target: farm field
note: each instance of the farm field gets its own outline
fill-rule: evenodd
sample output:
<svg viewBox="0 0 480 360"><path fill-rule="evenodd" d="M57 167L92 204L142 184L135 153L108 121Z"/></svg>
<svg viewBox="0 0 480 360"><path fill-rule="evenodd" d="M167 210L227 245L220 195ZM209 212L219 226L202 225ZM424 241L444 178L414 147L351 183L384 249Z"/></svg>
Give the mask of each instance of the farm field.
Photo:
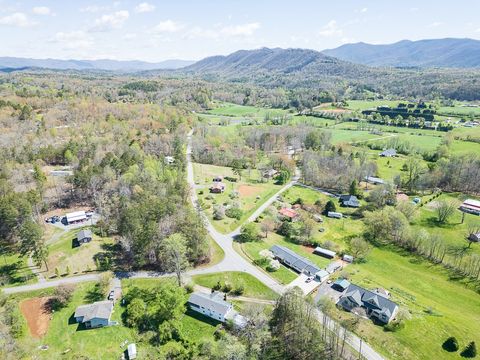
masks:
<svg viewBox="0 0 480 360"><path fill-rule="evenodd" d="M428 358L443 359L451 359L458 358L458 354L452 355L442 350L441 346L444 340L450 336L456 336L463 348L467 342L477 339L476 335L480 330L480 304L477 293L466 288L460 283L449 280L448 274L441 267L432 265L423 260L394 249L382 248L374 248L370 254L366 263L354 264L346 269L351 273L352 282L368 288L382 287L391 292L393 300L399 303L401 307L407 308L411 314L411 319L405 322L405 328L395 332L386 332L380 327L367 320L362 320L360 328L356 332L377 349L381 349L384 354L393 359L424 359ZM340 317L350 317L349 313L339 311Z"/></svg>
<svg viewBox="0 0 480 360"><path fill-rule="evenodd" d="M212 224L220 231L225 233L233 230L239 226L246 219L265 201L277 192L282 187L279 185L275 185L272 180L265 182L260 182L260 174L258 170L251 170L250 175L248 170L243 170L242 179L235 182L224 181L226 188L224 192L220 194L210 194L209 189L215 176L228 176L238 178L238 175L233 174L232 169L228 167L224 167L204 164L194 163L195 182L198 186L197 191L197 195L203 202L207 208L206 211L207 216L212 220ZM213 220L213 206L232 202L237 200L243 213L239 220L226 217L221 220ZM231 199L232 194L238 194L238 198Z"/></svg>
<svg viewBox="0 0 480 360"><path fill-rule="evenodd" d="M247 297L270 300L276 299L279 296L269 288L254 277L246 273L240 272L224 272L220 273L201 275L196 275L192 277L192 283L209 288L213 288L219 281L221 285L227 284L231 285L233 289L240 287L244 288L243 296Z"/></svg>

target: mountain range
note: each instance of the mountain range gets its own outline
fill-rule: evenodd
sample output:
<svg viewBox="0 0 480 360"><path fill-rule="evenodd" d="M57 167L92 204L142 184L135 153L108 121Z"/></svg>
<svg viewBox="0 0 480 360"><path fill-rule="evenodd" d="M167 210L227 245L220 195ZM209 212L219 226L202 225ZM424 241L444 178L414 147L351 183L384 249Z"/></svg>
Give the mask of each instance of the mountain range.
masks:
<svg viewBox="0 0 480 360"><path fill-rule="evenodd" d="M62 70L96 70L119 71L132 72L159 69L176 69L191 65L195 61L181 60L170 60L154 63L139 61L122 61L105 59L103 60L69 60L47 59L38 59L11 57L0 57L0 69L31 68L42 68Z"/></svg>
<svg viewBox="0 0 480 360"><path fill-rule="evenodd" d="M363 43L346 44L334 49L322 51L324 54L355 63L371 66L413 67L432 68L430 67L452 68L480 68L480 40L466 39L444 38L446 39L438 39L414 41L404 40L393 44L383 45L375 45Z"/></svg>

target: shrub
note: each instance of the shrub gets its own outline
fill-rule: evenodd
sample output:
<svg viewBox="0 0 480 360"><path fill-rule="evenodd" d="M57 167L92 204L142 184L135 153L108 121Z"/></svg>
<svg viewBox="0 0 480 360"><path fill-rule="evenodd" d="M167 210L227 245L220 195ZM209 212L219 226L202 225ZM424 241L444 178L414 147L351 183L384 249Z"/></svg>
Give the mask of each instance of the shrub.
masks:
<svg viewBox="0 0 480 360"><path fill-rule="evenodd" d="M237 296L239 296L243 294L245 289L243 285L239 285L233 290L233 294Z"/></svg>
<svg viewBox="0 0 480 360"><path fill-rule="evenodd" d="M232 290L232 285L228 283L225 283L222 288L222 291L225 293L230 293Z"/></svg>
<svg viewBox="0 0 480 360"><path fill-rule="evenodd" d="M384 326L384 330L390 332L396 332L404 328L405 326L406 325L402 322L400 321L393 321L385 325Z"/></svg>
<svg viewBox="0 0 480 360"><path fill-rule="evenodd" d="M217 291L221 289L222 287L221 283L220 282L219 280L213 287L212 290Z"/></svg>
<svg viewBox="0 0 480 360"><path fill-rule="evenodd" d="M328 212L335 212L336 210L336 206L335 204L332 200L328 200L328 201L325 206L324 213L324 214L328 214Z"/></svg>
<svg viewBox="0 0 480 360"><path fill-rule="evenodd" d="M237 178L228 176L226 176L225 175L224 180L231 182L237 182L238 180Z"/></svg>
<svg viewBox="0 0 480 360"><path fill-rule="evenodd" d="M191 293L194 291L194 285L191 283L187 283L189 284L185 284L184 289L185 287L186 292L190 294Z"/></svg>
<svg viewBox="0 0 480 360"><path fill-rule="evenodd" d="M230 207L225 211L225 215L230 218L235 218L236 220L240 220L243 214L243 212L240 208L236 207Z"/></svg>
<svg viewBox="0 0 480 360"><path fill-rule="evenodd" d="M471 341L467 346L460 354L463 357L468 358L472 358L476 357L477 353L476 349L476 345L474 341Z"/></svg>
<svg viewBox="0 0 480 360"><path fill-rule="evenodd" d="M442 344L442 348L447 351L450 352L455 352L459 350L459 346L456 338L454 337L450 337Z"/></svg>
<svg viewBox="0 0 480 360"><path fill-rule="evenodd" d="M303 205L304 203L302 198L298 198L291 204L293 205L300 204L298 205Z"/></svg>

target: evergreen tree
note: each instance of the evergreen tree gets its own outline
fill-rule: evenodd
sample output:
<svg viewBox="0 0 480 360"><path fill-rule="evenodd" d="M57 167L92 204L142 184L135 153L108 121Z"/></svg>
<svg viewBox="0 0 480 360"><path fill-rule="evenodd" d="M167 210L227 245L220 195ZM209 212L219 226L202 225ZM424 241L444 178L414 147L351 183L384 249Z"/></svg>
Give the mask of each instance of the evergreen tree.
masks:
<svg viewBox="0 0 480 360"><path fill-rule="evenodd" d="M476 347L476 345L474 341L471 341L467 346L461 353L460 355L463 357L468 358L475 358L477 354Z"/></svg>

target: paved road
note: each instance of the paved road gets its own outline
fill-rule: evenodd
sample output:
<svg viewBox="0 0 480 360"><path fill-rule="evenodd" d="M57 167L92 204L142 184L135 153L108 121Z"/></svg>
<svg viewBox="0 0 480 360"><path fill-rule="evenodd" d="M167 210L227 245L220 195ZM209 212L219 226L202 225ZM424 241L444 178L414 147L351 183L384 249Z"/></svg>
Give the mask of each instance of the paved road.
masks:
<svg viewBox="0 0 480 360"><path fill-rule="evenodd" d="M206 228L211 236L223 250L225 254L224 259L219 263L210 267L195 269L186 272L187 276L233 271L238 271L248 273L256 278L272 290L279 294L284 292L286 288L257 267L252 264L235 251L233 247L233 241L240 231L240 227L228 234L219 233L213 226L203 212L200 213L204 220ZM77 283L89 281L99 281L100 274L88 274L62 279L3 289L4 293L10 294L53 287L66 283ZM383 360L384 358L353 333L349 333L347 343L358 352L361 350L363 357L369 360ZM191 160L191 138L193 131L188 134L187 155L187 179L191 189L191 201L195 208L198 208L197 199L194 180L193 167ZM292 186L297 183L298 175L296 175L292 181L281 189L255 211L246 221L253 221L271 205L276 199L281 194ZM167 274L152 272L141 271L139 272L117 273L117 278L154 278L170 276L175 276L172 274ZM317 314L319 321L323 322L323 316L321 312L317 310ZM333 319L328 322L328 328L333 329Z"/></svg>

